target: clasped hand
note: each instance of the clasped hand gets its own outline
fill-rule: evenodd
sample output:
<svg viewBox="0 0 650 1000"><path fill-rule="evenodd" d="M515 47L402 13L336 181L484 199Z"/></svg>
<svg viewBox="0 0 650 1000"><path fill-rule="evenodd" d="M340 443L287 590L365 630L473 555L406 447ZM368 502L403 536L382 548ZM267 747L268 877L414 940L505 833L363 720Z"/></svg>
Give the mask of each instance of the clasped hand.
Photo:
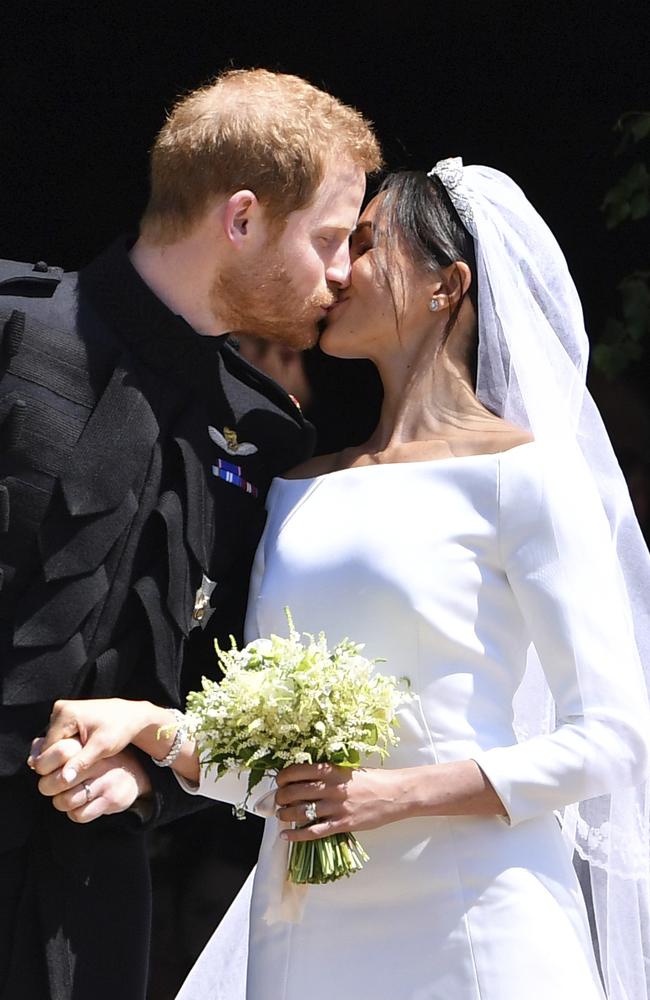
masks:
<svg viewBox="0 0 650 1000"><path fill-rule="evenodd" d="M55 703L46 736L33 741L28 764L40 777L37 787L42 794L51 798L53 806L77 823L87 823L102 816L124 811L152 791L147 773L136 754L126 748L137 730L135 704L116 699L88 701L59 701ZM133 711L127 710L126 706L134 706Z"/></svg>
<svg viewBox="0 0 650 1000"><path fill-rule="evenodd" d="M102 759L87 768L79 782L71 784L61 776L67 762L80 753L82 746L77 740L60 740L52 749L55 753L50 757L48 766L52 765L52 770L39 778L38 787L41 794L51 798L54 808L67 814L69 819L77 823L88 823L102 816L121 812L131 807L136 800L145 797L152 789L146 772L134 752L125 750L108 759Z"/></svg>

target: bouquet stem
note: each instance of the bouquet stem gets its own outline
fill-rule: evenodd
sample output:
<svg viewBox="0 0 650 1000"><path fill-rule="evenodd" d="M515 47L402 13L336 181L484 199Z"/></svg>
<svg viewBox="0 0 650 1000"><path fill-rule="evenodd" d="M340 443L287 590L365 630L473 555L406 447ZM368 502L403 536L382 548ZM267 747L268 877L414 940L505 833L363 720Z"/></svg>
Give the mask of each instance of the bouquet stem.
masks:
<svg viewBox="0 0 650 1000"><path fill-rule="evenodd" d="M288 880L297 884L321 884L334 881L344 876L348 877L353 873L361 869L368 856L353 832L336 833L315 841L292 842L290 849L288 867Z"/></svg>

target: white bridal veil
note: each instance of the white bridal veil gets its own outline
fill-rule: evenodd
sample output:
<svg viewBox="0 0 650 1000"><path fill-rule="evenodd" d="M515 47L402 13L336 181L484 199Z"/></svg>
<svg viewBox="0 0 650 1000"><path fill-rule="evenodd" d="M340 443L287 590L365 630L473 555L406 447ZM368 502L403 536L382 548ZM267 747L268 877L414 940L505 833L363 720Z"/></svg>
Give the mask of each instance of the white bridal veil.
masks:
<svg viewBox="0 0 650 1000"><path fill-rule="evenodd" d="M620 693L620 724L623 730L632 715L649 721L647 676L650 671L650 558L635 516L627 489L599 413L585 385L588 345L579 298L562 252L549 229L518 187L507 175L485 166L464 166L460 157L439 162L430 173L443 183L462 221L474 239L477 265L479 346L477 395L488 408L515 424L529 428L551 473L560 453L570 457L576 480L572 485L577 518L584 505L600 504L610 525L605 539L593 543L612 546L617 558L610 563L619 577L621 603L611 613L628 617L629 646L605 668L611 672L602 694L611 710L611 674L615 675ZM564 834L589 867L602 972L609 1000L646 1000L650 995L650 785L645 775L639 775L639 785L567 807L563 819ZM515 705L515 726L521 739L554 729L553 701L533 650ZM585 705L599 705L602 665L578 663L578 680ZM556 526L556 541L561 554L563 528Z"/></svg>

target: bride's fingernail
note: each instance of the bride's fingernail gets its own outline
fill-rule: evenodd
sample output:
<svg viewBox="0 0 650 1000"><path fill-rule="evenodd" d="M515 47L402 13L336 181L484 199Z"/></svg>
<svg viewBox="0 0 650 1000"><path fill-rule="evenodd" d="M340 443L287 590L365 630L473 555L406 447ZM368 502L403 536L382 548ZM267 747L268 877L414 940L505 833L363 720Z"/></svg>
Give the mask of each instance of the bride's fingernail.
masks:
<svg viewBox="0 0 650 1000"><path fill-rule="evenodd" d="M288 834L285 832L281 832L280 834L280 838L284 840L288 840Z"/></svg>
<svg viewBox="0 0 650 1000"><path fill-rule="evenodd" d="M68 783L72 783L77 777L77 772L74 768L70 767L63 768L62 774L63 780Z"/></svg>

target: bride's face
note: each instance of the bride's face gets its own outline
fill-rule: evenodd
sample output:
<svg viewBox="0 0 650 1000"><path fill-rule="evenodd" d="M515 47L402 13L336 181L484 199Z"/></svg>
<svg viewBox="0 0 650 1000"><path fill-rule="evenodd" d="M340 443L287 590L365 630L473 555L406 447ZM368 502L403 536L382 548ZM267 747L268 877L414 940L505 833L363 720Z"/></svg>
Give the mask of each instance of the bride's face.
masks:
<svg viewBox="0 0 650 1000"><path fill-rule="evenodd" d="M325 354L342 358L364 358L377 359L393 350L402 348L407 340L424 334L430 325L431 314L428 308L432 275L418 274L414 266L395 250L391 252L391 283L386 279L387 263L381 240L375 230L374 224L379 204L376 197L364 211L351 238L350 253L351 264L350 283L341 293L337 304L330 308L319 344Z"/></svg>

